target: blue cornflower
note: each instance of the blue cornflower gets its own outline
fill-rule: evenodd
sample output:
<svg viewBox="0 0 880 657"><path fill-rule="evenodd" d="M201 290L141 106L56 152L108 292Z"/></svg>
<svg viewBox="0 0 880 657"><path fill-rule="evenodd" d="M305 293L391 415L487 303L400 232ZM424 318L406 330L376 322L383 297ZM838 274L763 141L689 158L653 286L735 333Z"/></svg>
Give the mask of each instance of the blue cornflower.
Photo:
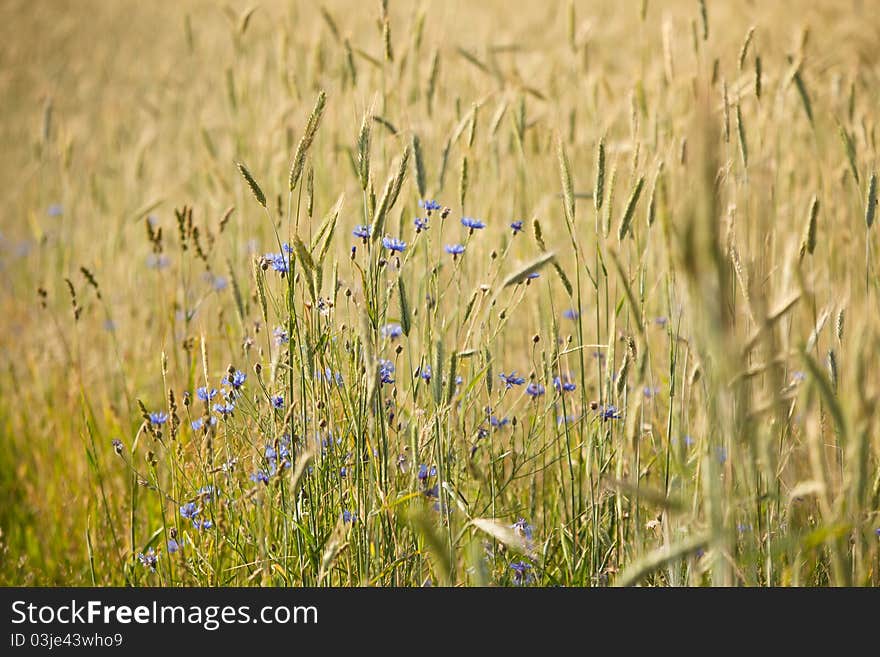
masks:
<svg viewBox="0 0 880 657"><path fill-rule="evenodd" d="M213 276L211 282L212 286L215 291L221 291L227 288L228 284L228 280L222 276Z"/></svg>
<svg viewBox="0 0 880 657"><path fill-rule="evenodd" d="M647 386L643 388L643 393L646 398L650 399L657 395L660 391L660 388L655 386L651 388Z"/></svg>
<svg viewBox="0 0 880 657"><path fill-rule="evenodd" d="M192 520L199 514L199 509L194 502L189 502L184 505L180 507L180 513L182 517L188 519Z"/></svg>
<svg viewBox="0 0 880 657"><path fill-rule="evenodd" d="M554 377L553 384L557 391L564 392L570 392L576 390L577 387L575 383L571 382L567 377L564 380L558 376Z"/></svg>
<svg viewBox="0 0 880 657"><path fill-rule="evenodd" d="M387 249L392 252L403 252L407 246L405 242L395 238L384 237L382 243L383 243L383 247Z"/></svg>
<svg viewBox="0 0 880 657"><path fill-rule="evenodd" d="M343 510L341 516L344 523L354 523L357 518L357 514L353 513L348 510Z"/></svg>
<svg viewBox="0 0 880 657"><path fill-rule="evenodd" d="M533 382L528 385L526 389L526 393L530 396L534 398L541 396L545 394L545 387L538 383Z"/></svg>
<svg viewBox="0 0 880 657"><path fill-rule="evenodd" d="M201 520L193 520L193 527L200 531L205 530L211 529L213 526L213 522L207 519Z"/></svg>
<svg viewBox="0 0 880 657"><path fill-rule="evenodd" d="M226 377L226 381L236 390L240 389L244 384L247 378L247 374L237 369L234 373L230 374Z"/></svg>
<svg viewBox="0 0 880 657"><path fill-rule="evenodd" d="M540 277L540 273L538 272L532 272L528 274L527 273L526 280L532 280L536 279Z"/></svg>
<svg viewBox="0 0 880 657"><path fill-rule="evenodd" d="M123 450L123 444L121 440L117 438L114 438L111 443L114 449L117 454L121 454Z"/></svg>
<svg viewBox="0 0 880 657"><path fill-rule="evenodd" d="M167 541L167 549L169 554L173 554L177 552L181 547L179 543L174 539L172 538Z"/></svg>
<svg viewBox="0 0 880 657"><path fill-rule="evenodd" d="M522 536L528 540L531 540L533 536L532 527L528 523L525 518L519 518L511 527L518 536Z"/></svg>
<svg viewBox="0 0 880 657"><path fill-rule="evenodd" d="M875 530L875 534L879 537L880 537L880 528L878 528Z"/></svg>
<svg viewBox="0 0 880 657"><path fill-rule="evenodd" d="M496 415L491 415L489 419L490 424L493 428L498 429L502 428L511 422L507 417L499 419Z"/></svg>
<svg viewBox="0 0 880 657"><path fill-rule="evenodd" d="M47 215L51 217L57 217L63 215L63 207L59 204L50 204L47 209Z"/></svg>
<svg viewBox="0 0 880 657"><path fill-rule="evenodd" d="M284 328L279 326L274 329L273 335L277 344L279 345L287 343L289 341L289 337L287 332Z"/></svg>
<svg viewBox="0 0 880 657"><path fill-rule="evenodd" d="M661 327L661 328L666 326L668 322L668 318L664 316L656 317L654 321L657 326Z"/></svg>
<svg viewBox="0 0 880 657"><path fill-rule="evenodd" d="M605 420L621 419L622 415L616 406L612 405L607 405L600 411L600 415L604 421Z"/></svg>
<svg viewBox="0 0 880 657"><path fill-rule="evenodd" d="M256 483L262 483L268 485L269 481L269 477L263 470L259 470L250 475L250 479Z"/></svg>
<svg viewBox="0 0 880 657"><path fill-rule="evenodd" d="M528 572L531 568L530 564L524 561L519 561L510 564L510 568L514 571L514 583L517 585L522 585L528 583L531 579L531 578Z"/></svg>
<svg viewBox="0 0 880 657"><path fill-rule="evenodd" d="M356 226L352 233L355 237L359 238L365 241L371 236L372 227L368 225L356 225Z"/></svg>
<svg viewBox="0 0 880 657"><path fill-rule="evenodd" d="M344 380L341 373L339 372L334 373L330 367L327 367L322 373L320 370L316 371L316 378L319 380L323 379L326 383L326 384L331 386L335 382L338 387L343 387Z"/></svg>
<svg viewBox="0 0 880 657"><path fill-rule="evenodd" d="M519 220L511 223L510 226L514 235L518 234L523 228L523 221Z"/></svg>
<svg viewBox="0 0 880 657"><path fill-rule="evenodd" d="M217 421L216 417L212 416L206 419L201 417L195 420L191 424L192 430L199 431L205 427L206 421L208 426L212 426L216 425Z"/></svg>
<svg viewBox="0 0 880 657"><path fill-rule="evenodd" d="M266 253L263 258L273 270L282 274L286 274L289 270L289 259L282 253Z"/></svg>
<svg viewBox="0 0 880 657"><path fill-rule="evenodd" d="M579 316L579 311L572 309L568 309L563 312L563 318L570 320L576 320Z"/></svg>
<svg viewBox="0 0 880 657"><path fill-rule="evenodd" d="M382 359L379 362L379 375L382 384L393 384L394 380L393 375L395 371L395 366L390 360Z"/></svg>
<svg viewBox="0 0 880 657"><path fill-rule="evenodd" d="M400 324L390 323L382 327L381 332L382 337L394 339L399 338L403 334L403 330Z"/></svg>
<svg viewBox="0 0 880 657"><path fill-rule="evenodd" d="M211 485L207 485L199 489L198 493L206 503L211 502L215 493L215 488Z"/></svg>
<svg viewBox="0 0 880 657"><path fill-rule="evenodd" d="M218 393L217 389L213 388L209 390L207 387L198 387L196 392L198 399L204 402L208 402L214 398Z"/></svg>
<svg viewBox="0 0 880 657"><path fill-rule="evenodd" d="M161 412L154 412L149 414L149 418L151 423L155 425L162 425L166 423L168 419L167 413Z"/></svg>
<svg viewBox="0 0 880 657"><path fill-rule="evenodd" d="M463 377L459 375L457 377L456 375L455 382L456 386L460 386L463 382Z"/></svg>
<svg viewBox="0 0 880 657"><path fill-rule="evenodd" d="M806 380L806 374L801 371L794 371L792 378L792 382L797 383L802 382Z"/></svg>
<svg viewBox="0 0 880 657"><path fill-rule="evenodd" d="M431 466L430 470L425 464L420 464L419 468L418 477L419 481L425 482L429 477L434 477L437 473L436 466Z"/></svg>
<svg viewBox="0 0 880 657"><path fill-rule="evenodd" d="M144 567L150 568L151 572L155 572L158 561L158 556L153 548L151 546L146 553L138 553L137 558Z"/></svg>
<svg viewBox="0 0 880 657"><path fill-rule="evenodd" d="M429 226L428 218L423 218L417 217L414 219L414 223L417 233L428 230Z"/></svg>
<svg viewBox="0 0 880 657"><path fill-rule="evenodd" d="M424 367L420 368L419 373L420 377L427 382L430 382L432 377L432 367L429 365L425 365Z"/></svg>
<svg viewBox="0 0 880 657"><path fill-rule="evenodd" d="M464 253L465 251L465 246L461 244L455 244L451 245L446 245L445 248L446 253L453 255L454 258Z"/></svg>
<svg viewBox="0 0 880 657"><path fill-rule="evenodd" d="M525 379L523 377L517 376L516 372L512 371L511 373L506 375L502 372L499 376L501 380L505 383L506 389L510 389L515 385L521 385L525 383Z"/></svg>
<svg viewBox="0 0 880 657"><path fill-rule="evenodd" d="M441 209L441 205L437 201L433 200L419 200L419 207L425 209L427 215L430 216L431 212Z"/></svg>
<svg viewBox="0 0 880 657"><path fill-rule="evenodd" d="M271 403L274 409L282 409L284 406L284 399L282 395L278 395L271 398Z"/></svg>
<svg viewBox="0 0 880 657"><path fill-rule="evenodd" d="M693 445L695 441L690 435L686 435L684 438L684 444L689 447Z"/></svg>
<svg viewBox="0 0 880 657"><path fill-rule="evenodd" d="M470 229L470 233L476 230L480 230L485 228L486 224L481 220L470 217L461 217L461 224L466 227Z"/></svg>
<svg viewBox="0 0 880 657"><path fill-rule="evenodd" d="M234 412L235 406L234 402L230 401L222 404L216 404L213 406L213 410L220 415L225 418L230 415Z"/></svg>

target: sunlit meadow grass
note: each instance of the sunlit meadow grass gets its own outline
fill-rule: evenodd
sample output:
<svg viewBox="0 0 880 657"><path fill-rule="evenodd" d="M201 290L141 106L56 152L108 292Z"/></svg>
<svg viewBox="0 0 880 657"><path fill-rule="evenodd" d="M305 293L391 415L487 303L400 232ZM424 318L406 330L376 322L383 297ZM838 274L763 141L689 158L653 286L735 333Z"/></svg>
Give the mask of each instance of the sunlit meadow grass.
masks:
<svg viewBox="0 0 880 657"><path fill-rule="evenodd" d="M660 0L534 4L499 2L272 2L224 7L212 2L9 1L0 8L2 211L0 230L0 584L506 586L880 585L880 482L876 366L880 332L875 236L880 17L868 1L737 2Z"/></svg>

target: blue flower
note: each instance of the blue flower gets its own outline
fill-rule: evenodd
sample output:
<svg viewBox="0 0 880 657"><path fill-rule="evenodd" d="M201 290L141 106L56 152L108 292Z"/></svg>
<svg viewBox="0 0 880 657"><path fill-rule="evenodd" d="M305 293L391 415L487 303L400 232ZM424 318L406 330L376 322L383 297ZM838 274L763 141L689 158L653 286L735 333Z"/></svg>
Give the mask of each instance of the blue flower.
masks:
<svg viewBox="0 0 880 657"><path fill-rule="evenodd" d="M557 376L558 377L554 377L553 384L557 391L564 392L570 392L576 390L577 387L575 383L571 382L567 377L563 380L562 378Z"/></svg>
<svg viewBox="0 0 880 657"><path fill-rule="evenodd" d="M226 381L236 390L240 389L244 384L247 377L246 373L245 373L237 369L234 373L227 375Z"/></svg>
<svg viewBox="0 0 880 657"><path fill-rule="evenodd" d="M208 426L213 426L217 424L217 418L212 416L206 419L201 417L195 420L191 424L192 430L198 431L204 428L207 420Z"/></svg>
<svg viewBox="0 0 880 657"><path fill-rule="evenodd" d="M384 247L392 252L403 252L407 246L406 243L398 239L394 238L385 237L382 242Z"/></svg>
<svg viewBox="0 0 880 657"><path fill-rule="evenodd" d="M531 568L531 565L524 561L519 561L510 564L510 568L514 571L514 583L517 585L522 585L531 581L531 577L528 572Z"/></svg>
<svg viewBox="0 0 880 657"><path fill-rule="evenodd" d="M357 514L353 513L348 510L343 510L341 516L344 523L354 523L357 518Z"/></svg>
<svg viewBox="0 0 880 657"><path fill-rule="evenodd" d="M205 387L198 387L196 392L198 399L204 402L208 402L214 398L218 393L217 389L209 389Z"/></svg>
<svg viewBox="0 0 880 657"><path fill-rule="evenodd" d="M532 540L533 535L532 528L528 523L525 518L519 518L511 527L518 536L522 536L528 540Z"/></svg>
<svg viewBox="0 0 880 657"><path fill-rule="evenodd" d="M174 539L172 538L167 541L167 549L169 554L173 554L177 552L181 547L179 543Z"/></svg>
<svg viewBox="0 0 880 657"><path fill-rule="evenodd" d="M684 438L684 444L689 447L693 445L695 441L690 435L686 435Z"/></svg>
<svg viewBox="0 0 880 657"><path fill-rule="evenodd" d="M274 409L282 409L284 406L284 398L280 395L276 395L271 398L271 403Z"/></svg>
<svg viewBox="0 0 880 657"><path fill-rule="evenodd" d="M282 253L268 253L264 255L264 259L273 270L282 274L286 274L289 270L289 258Z"/></svg>
<svg viewBox="0 0 880 657"><path fill-rule="evenodd" d="M509 374L500 373L499 377L505 384L506 389L510 389L515 385L521 385L525 383L525 379L517 375L515 371L514 371Z"/></svg>
<svg viewBox="0 0 880 657"><path fill-rule="evenodd" d="M382 359L379 362L379 375L382 384L393 384L394 380L393 375L395 371L395 366L390 360Z"/></svg>
<svg viewBox="0 0 880 657"><path fill-rule="evenodd" d="M226 278L222 276L213 276L211 280L212 287L217 291L221 291L227 288L228 282Z"/></svg>
<svg viewBox="0 0 880 657"><path fill-rule="evenodd" d="M274 329L273 335L277 344L280 345L287 343L289 341L289 337L287 332L284 328L279 326Z"/></svg>
<svg viewBox="0 0 880 657"><path fill-rule="evenodd" d="M381 332L382 337L387 338L395 339L401 337L403 333L402 327L399 324L391 323L382 327Z"/></svg>
<svg viewBox="0 0 880 657"><path fill-rule="evenodd" d="M211 529L213 526L213 522L210 520L204 519L206 520L193 520L193 527L200 531L205 530Z"/></svg>
<svg viewBox="0 0 880 657"><path fill-rule="evenodd" d="M144 567L150 568L151 572L155 572L158 561L158 556L151 546L144 555L144 553L138 553L137 558Z"/></svg>
<svg viewBox="0 0 880 657"><path fill-rule="evenodd" d="M792 382L797 383L802 382L806 380L806 374L801 371L794 371L792 378Z"/></svg>
<svg viewBox="0 0 880 657"><path fill-rule="evenodd" d="M659 316L661 317L657 317L654 321L657 326L661 327L661 328L666 326L668 322L667 318L663 316Z"/></svg>
<svg viewBox="0 0 880 657"><path fill-rule="evenodd" d="M540 277L540 273L538 272L532 272L528 274L527 273L526 280L532 280L536 279Z"/></svg>
<svg viewBox="0 0 880 657"><path fill-rule="evenodd" d="M579 311L572 309L568 309L563 312L563 318L570 320L576 320L579 315Z"/></svg>
<svg viewBox="0 0 880 657"><path fill-rule="evenodd" d="M526 389L526 393L530 396L534 398L541 396L545 394L545 387L538 383L533 382L528 385Z"/></svg>
<svg viewBox="0 0 880 657"><path fill-rule="evenodd" d="M63 215L63 207L59 204L50 204L47 209L47 215L50 217L57 217Z"/></svg>
<svg viewBox="0 0 880 657"><path fill-rule="evenodd" d="M609 405L600 410L600 415L603 420L621 419L622 415L616 406L612 405Z"/></svg>
<svg viewBox="0 0 880 657"><path fill-rule="evenodd" d="M430 382L432 377L432 368L430 365L426 365L418 370L417 370L421 378L427 382Z"/></svg>
<svg viewBox="0 0 880 657"><path fill-rule="evenodd" d="M344 383L343 375L339 372L333 373L330 367L327 367L322 373L319 369L316 373L316 377L319 381L323 378L326 383L331 386L335 383L340 389Z"/></svg>
<svg viewBox="0 0 880 657"><path fill-rule="evenodd" d="M212 485L208 485L199 489L198 493L206 503L210 503L212 500L215 493L215 489Z"/></svg>
<svg viewBox="0 0 880 657"><path fill-rule="evenodd" d="M213 406L213 410L220 415L225 418L230 415L234 412L235 406L234 402L230 401L222 404L218 403Z"/></svg>
<svg viewBox="0 0 880 657"><path fill-rule="evenodd" d="M461 224L466 227L472 232L475 230L485 229L486 225L483 221L470 217L461 217Z"/></svg>
<svg viewBox="0 0 880 657"><path fill-rule="evenodd" d="M149 414L149 418L151 423L158 426L166 423L168 419L168 415L163 412L154 412Z"/></svg>
<svg viewBox="0 0 880 657"><path fill-rule="evenodd" d="M446 245L445 248L446 253L454 256L452 257L457 257L465 252L465 246L461 244L455 244L451 245Z"/></svg>
<svg viewBox="0 0 880 657"><path fill-rule="evenodd" d="M419 200L419 207L424 208L428 216L430 216L431 212L441 209L441 205L437 201L433 200Z"/></svg>
<svg viewBox="0 0 880 657"><path fill-rule="evenodd" d="M250 479L256 483L262 483L268 485L269 481L269 477L263 470L259 470L250 475Z"/></svg>
<svg viewBox="0 0 880 657"><path fill-rule="evenodd" d="M184 505L180 507L180 513L182 517L188 519L192 520L199 514L199 509L194 502L189 502Z"/></svg>
<svg viewBox="0 0 880 657"><path fill-rule="evenodd" d="M352 233L355 237L359 238L365 241L371 236L372 227L368 225L356 225L356 226Z"/></svg>
<svg viewBox="0 0 880 657"><path fill-rule="evenodd" d="M424 482L430 477L434 477L437 473L436 466L431 466L430 470L424 463L419 465L418 477L419 481Z"/></svg>
<svg viewBox="0 0 880 657"><path fill-rule="evenodd" d="M523 221L519 220L511 223L510 226L514 235L518 234L523 228Z"/></svg>
<svg viewBox="0 0 880 657"><path fill-rule="evenodd" d="M511 422L507 417L500 419L496 415L491 415L489 419L490 424L493 428L498 429L502 428Z"/></svg>
<svg viewBox="0 0 880 657"><path fill-rule="evenodd" d="M657 395L660 391L660 387L649 387L647 386L643 388L643 393L646 398L650 399Z"/></svg>
<svg viewBox="0 0 880 657"><path fill-rule="evenodd" d="M123 449L123 444L121 440L117 438L114 438L111 443L114 449L117 454L121 454Z"/></svg>
<svg viewBox="0 0 880 657"><path fill-rule="evenodd" d="M414 223L417 233L428 230L429 226L428 218L423 218L417 217L414 219Z"/></svg>

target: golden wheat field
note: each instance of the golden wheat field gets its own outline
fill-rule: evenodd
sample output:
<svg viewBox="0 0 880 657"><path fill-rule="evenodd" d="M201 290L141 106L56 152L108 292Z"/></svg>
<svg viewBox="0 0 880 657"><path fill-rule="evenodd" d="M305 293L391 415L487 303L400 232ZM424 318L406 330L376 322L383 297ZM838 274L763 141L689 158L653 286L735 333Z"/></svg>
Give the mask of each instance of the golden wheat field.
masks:
<svg viewBox="0 0 880 657"><path fill-rule="evenodd" d="M0 5L0 367L0 585L554 586L880 586L880 381L880 275L876 232L880 65L880 16L871 0L583 0L552 2L258 1L7 0Z"/></svg>

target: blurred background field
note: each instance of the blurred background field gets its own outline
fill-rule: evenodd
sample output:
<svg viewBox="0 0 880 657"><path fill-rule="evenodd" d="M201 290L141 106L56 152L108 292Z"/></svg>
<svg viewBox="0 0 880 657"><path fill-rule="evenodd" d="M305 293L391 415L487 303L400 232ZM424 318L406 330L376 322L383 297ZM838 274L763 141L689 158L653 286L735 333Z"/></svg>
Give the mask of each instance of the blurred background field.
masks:
<svg viewBox="0 0 880 657"><path fill-rule="evenodd" d="M6 0L0 8L0 366L0 584L404 585L880 585L880 482L876 367L880 332L875 236L880 17L871 2L855 0L550 2L274 2ZM322 89L327 103L294 190L289 185L291 165ZM226 390L236 410L226 419L196 395L201 386ZM386 216L375 217L406 150L405 178ZM223 380L229 364L248 376L241 390ZM265 210L235 164L241 162L265 196ZM376 240L351 235L363 223L382 229ZM278 252L290 270L283 278L264 254ZM394 363L394 383L380 381L380 359ZM281 243L300 239L307 252L285 256ZM385 235L407 243L399 254L382 246ZM428 217L419 202L431 199L442 206ZM460 218L477 218L487 227L467 230Z"/></svg>

